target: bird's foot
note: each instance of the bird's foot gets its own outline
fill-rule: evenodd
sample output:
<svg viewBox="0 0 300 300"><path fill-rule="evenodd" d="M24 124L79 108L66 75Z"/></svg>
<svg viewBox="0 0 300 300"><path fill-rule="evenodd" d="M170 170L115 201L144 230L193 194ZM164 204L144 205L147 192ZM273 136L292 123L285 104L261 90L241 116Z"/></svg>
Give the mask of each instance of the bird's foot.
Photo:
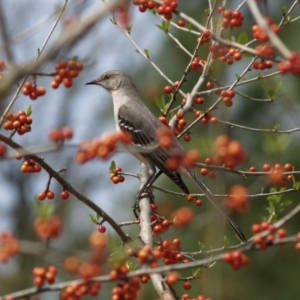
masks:
<svg viewBox="0 0 300 300"><path fill-rule="evenodd" d="M149 198L150 198L150 203L154 203L154 196L151 190L140 193L142 192L140 191L138 191L136 198L135 205L134 203L133 210L134 214L137 219L138 217L137 211L140 212L139 203L141 199L146 197Z"/></svg>

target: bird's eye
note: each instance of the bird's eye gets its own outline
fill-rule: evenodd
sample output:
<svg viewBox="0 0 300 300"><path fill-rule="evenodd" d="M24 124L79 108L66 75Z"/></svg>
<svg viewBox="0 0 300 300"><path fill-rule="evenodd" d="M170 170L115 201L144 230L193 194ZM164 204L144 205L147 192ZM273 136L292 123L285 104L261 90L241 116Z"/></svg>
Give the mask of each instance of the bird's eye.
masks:
<svg viewBox="0 0 300 300"><path fill-rule="evenodd" d="M107 80L111 78L111 75L107 74L108 75L105 75L104 79Z"/></svg>

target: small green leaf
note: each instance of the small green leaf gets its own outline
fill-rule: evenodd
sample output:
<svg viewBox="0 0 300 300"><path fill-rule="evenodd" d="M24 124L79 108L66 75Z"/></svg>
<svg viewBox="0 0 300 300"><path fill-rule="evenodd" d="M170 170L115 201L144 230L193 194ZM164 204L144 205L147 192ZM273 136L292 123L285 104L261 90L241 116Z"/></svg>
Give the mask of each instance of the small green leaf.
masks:
<svg viewBox="0 0 300 300"><path fill-rule="evenodd" d="M275 95L275 90L273 89L268 89L267 92L268 97L272 99L273 99L273 98Z"/></svg>
<svg viewBox="0 0 300 300"><path fill-rule="evenodd" d="M205 245L203 242L198 242L199 249L202 250L204 249Z"/></svg>
<svg viewBox="0 0 300 300"><path fill-rule="evenodd" d="M129 270L131 272L135 271L138 265L136 263L134 266L134 263L132 261L128 260L127 259L126 263L125 263Z"/></svg>
<svg viewBox="0 0 300 300"><path fill-rule="evenodd" d="M101 217L97 212L96 217L98 221L102 218Z"/></svg>
<svg viewBox="0 0 300 300"><path fill-rule="evenodd" d="M239 81L240 79L241 78L239 74L235 74L236 77Z"/></svg>
<svg viewBox="0 0 300 300"><path fill-rule="evenodd" d="M224 236L224 245L228 246L226 245L228 245L230 241L228 237L226 236Z"/></svg>
<svg viewBox="0 0 300 300"><path fill-rule="evenodd" d="M205 9L205 13L208 17L210 13L210 9Z"/></svg>
<svg viewBox="0 0 300 300"><path fill-rule="evenodd" d="M275 130L278 130L281 126L278 122L274 127Z"/></svg>
<svg viewBox="0 0 300 300"><path fill-rule="evenodd" d="M150 51L148 49L144 49L144 52L149 59L150 56Z"/></svg>
<svg viewBox="0 0 300 300"><path fill-rule="evenodd" d="M286 13L286 6L280 5L280 9L283 15L287 14Z"/></svg>
<svg viewBox="0 0 300 300"><path fill-rule="evenodd" d="M133 25L129 26L127 26L126 29L129 34L131 33Z"/></svg>
<svg viewBox="0 0 300 300"><path fill-rule="evenodd" d="M163 26L156 24L157 27L162 30L165 31Z"/></svg>
<svg viewBox="0 0 300 300"><path fill-rule="evenodd" d="M161 99L162 98L160 98L156 96L155 95L154 100L156 104L160 110L161 111L163 112L165 108L165 107Z"/></svg>
<svg viewBox="0 0 300 300"><path fill-rule="evenodd" d="M53 215L54 211L54 207L53 203L40 203L40 201L36 202L33 202L33 205L36 212L38 216L44 219L46 219L52 215Z"/></svg>
<svg viewBox="0 0 300 300"><path fill-rule="evenodd" d="M194 271L193 270L192 276L196 278L200 278L201 269L199 268L197 269Z"/></svg>
<svg viewBox="0 0 300 300"><path fill-rule="evenodd" d="M112 20L111 18L110 21L114 24L116 24L116 21L114 15Z"/></svg>
<svg viewBox="0 0 300 300"><path fill-rule="evenodd" d="M112 161L110 166L109 169L110 173L115 173L116 165L115 161Z"/></svg>
<svg viewBox="0 0 300 300"><path fill-rule="evenodd" d="M245 45L248 41L248 37L246 32L242 32L239 36L238 39L238 43L242 45Z"/></svg>
<svg viewBox="0 0 300 300"><path fill-rule="evenodd" d="M29 116L32 114L32 107L30 104L29 107L27 109L26 115Z"/></svg>
<svg viewBox="0 0 300 300"><path fill-rule="evenodd" d="M96 216L91 213L89 215L91 219L92 223L97 224L98 224L98 222Z"/></svg>
<svg viewBox="0 0 300 300"><path fill-rule="evenodd" d="M280 89L282 85L282 81L280 81L277 85L275 89L275 96L277 94Z"/></svg>
<svg viewBox="0 0 300 300"><path fill-rule="evenodd" d="M293 18L289 15L289 17L288 15L286 19L288 23L290 23L292 19Z"/></svg>

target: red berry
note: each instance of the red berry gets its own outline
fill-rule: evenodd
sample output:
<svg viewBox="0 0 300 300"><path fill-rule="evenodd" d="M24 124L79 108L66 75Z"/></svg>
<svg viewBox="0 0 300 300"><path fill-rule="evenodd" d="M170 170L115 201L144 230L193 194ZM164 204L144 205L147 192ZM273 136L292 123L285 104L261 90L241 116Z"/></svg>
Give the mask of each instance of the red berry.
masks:
<svg viewBox="0 0 300 300"><path fill-rule="evenodd" d="M101 224L98 228L98 232L103 233L107 232L106 231L106 227L102 225Z"/></svg>
<svg viewBox="0 0 300 300"><path fill-rule="evenodd" d="M178 20L177 24L178 24L179 27L184 27L185 25L185 21L183 20Z"/></svg>
<svg viewBox="0 0 300 300"><path fill-rule="evenodd" d="M191 140L191 136L188 134L187 133L184 137L184 141L186 142L190 142Z"/></svg>
<svg viewBox="0 0 300 300"><path fill-rule="evenodd" d="M164 88L164 92L168 94L170 94L172 91L172 87L170 86L165 86Z"/></svg>
<svg viewBox="0 0 300 300"><path fill-rule="evenodd" d="M201 199L197 199L199 200L196 200L195 204L198 206L202 206L203 202Z"/></svg>
<svg viewBox="0 0 300 300"><path fill-rule="evenodd" d="M46 193L44 192L42 192L38 194L37 198L42 201L46 198Z"/></svg>
<svg viewBox="0 0 300 300"><path fill-rule="evenodd" d="M186 290L190 290L192 286L190 282L186 282L183 284L183 288Z"/></svg>
<svg viewBox="0 0 300 300"><path fill-rule="evenodd" d="M47 193L47 198L50 199L54 199L55 195L52 191L48 190Z"/></svg>
<svg viewBox="0 0 300 300"><path fill-rule="evenodd" d="M69 193L66 191L62 191L60 195L61 198L65 200L69 198Z"/></svg>

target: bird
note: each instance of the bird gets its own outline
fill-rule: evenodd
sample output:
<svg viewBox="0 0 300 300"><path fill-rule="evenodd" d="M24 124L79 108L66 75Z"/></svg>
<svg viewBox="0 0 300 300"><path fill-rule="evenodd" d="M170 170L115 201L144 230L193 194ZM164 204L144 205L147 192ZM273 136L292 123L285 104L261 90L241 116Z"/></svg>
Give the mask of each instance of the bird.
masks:
<svg viewBox="0 0 300 300"><path fill-rule="evenodd" d="M168 167L167 160L172 157L184 154L185 150L177 138L172 133L172 143L170 147L166 148L160 146L158 141L157 130L162 127L170 130L155 117L150 111L142 99L132 79L124 72L117 70L112 70L104 73L96 79L86 83L86 85L96 85L102 87L111 94L113 102L114 112L114 118L117 131L124 131L131 135L131 142L125 145L128 151L138 159L149 167L149 178L141 190L145 191L154 181L158 177L156 173L156 167L160 170L159 174L163 173L167 176L186 194L190 194L188 189L181 177L182 175L194 182L232 227L242 242L246 242L247 240L244 234L235 222L219 204L211 192L202 181L193 167L189 168L182 166L175 170Z"/></svg>

